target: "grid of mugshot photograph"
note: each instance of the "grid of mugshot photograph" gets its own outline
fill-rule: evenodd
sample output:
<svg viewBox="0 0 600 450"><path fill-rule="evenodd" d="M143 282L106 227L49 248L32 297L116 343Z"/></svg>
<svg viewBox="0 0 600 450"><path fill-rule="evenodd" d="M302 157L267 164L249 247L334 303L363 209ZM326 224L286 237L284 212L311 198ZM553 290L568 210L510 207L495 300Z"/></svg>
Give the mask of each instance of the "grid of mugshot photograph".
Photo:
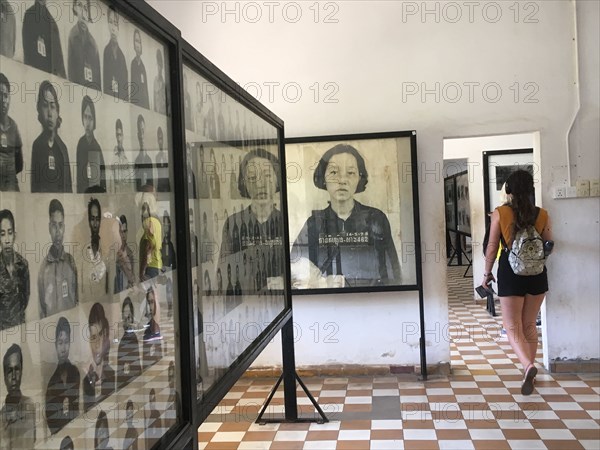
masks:
<svg viewBox="0 0 600 450"><path fill-rule="evenodd" d="M241 104L184 65L185 112L188 195L194 301L197 317L195 321L198 386L199 396L221 377L235 360L284 308L283 288L285 267L283 229L285 225L281 209L281 168L278 156L278 136L276 128L244 108Z"/></svg>
<svg viewBox="0 0 600 450"><path fill-rule="evenodd" d="M170 179L172 145L168 72L166 48L119 11L100 1L47 2L43 0L13 2L0 0L1 23L0 32L0 322L2 373L0 380L0 449L75 449L150 448L176 423L179 409L174 337L177 290L175 273L174 210Z"/></svg>

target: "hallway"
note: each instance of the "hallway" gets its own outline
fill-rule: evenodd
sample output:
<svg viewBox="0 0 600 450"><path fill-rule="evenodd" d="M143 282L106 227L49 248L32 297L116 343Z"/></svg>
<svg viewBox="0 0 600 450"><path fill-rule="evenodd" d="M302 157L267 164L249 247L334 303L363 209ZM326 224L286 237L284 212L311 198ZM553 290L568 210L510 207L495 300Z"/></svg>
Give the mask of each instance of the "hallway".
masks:
<svg viewBox="0 0 600 450"><path fill-rule="evenodd" d="M535 392L527 398L520 394L521 370L502 330L500 316L493 318L486 311L484 302L474 302L471 297L472 279L462 277L465 268L449 266L449 326L441 327L440 339L451 339L451 358L452 374L447 377L431 377L425 384L412 375L399 375L332 378L302 377L330 420L327 424L274 424L258 425L253 422L276 379L241 378L199 429L199 449L293 450L298 449L438 449L475 450L600 449L600 374L550 374L543 370L538 373ZM298 398L303 417L312 415L313 409L301 389ZM282 410L283 394L278 391L268 411L277 413ZM541 354L540 349L537 356L541 368Z"/></svg>

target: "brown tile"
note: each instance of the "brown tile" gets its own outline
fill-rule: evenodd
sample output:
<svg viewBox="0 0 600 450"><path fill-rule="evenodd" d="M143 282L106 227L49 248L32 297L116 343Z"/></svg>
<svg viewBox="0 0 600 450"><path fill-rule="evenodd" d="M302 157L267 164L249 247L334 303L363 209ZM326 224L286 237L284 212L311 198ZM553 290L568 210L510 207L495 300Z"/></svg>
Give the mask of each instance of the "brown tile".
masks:
<svg viewBox="0 0 600 450"><path fill-rule="evenodd" d="M346 412L364 412L368 413L372 411L372 405L368 404L345 404L344 407L343 411Z"/></svg>
<svg viewBox="0 0 600 450"><path fill-rule="evenodd" d="M465 420L468 429L500 429L499 425L496 420Z"/></svg>
<svg viewBox="0 0 600 450"><path fill-rule="evenodd" d="M343 404L345 400L345 397L319 397L318 402L321 406L321 408L323 404Z"/></svg>
<svg viewBox="0 0 600 450"><path fill-rule="evenodd" d="M572 450L584 450L584 448L578 441L574 440L544 440L543 442L548 450L563 450L567 449Z"/></svg>
<svg viewBox="0 0 600 450"><path fill-rule="evenodd" d="M199 442L210 442L213 437L214 437L215 433L211 432L198 432L198 438Z"/></svg>
<svg viewBox="0 0 600 450"><path fill-rule="evenodd" d="M503 382L501 381L478 381L477 384L479 388L504 388L505 386Z"/></svg>
<svg viewBox="0 0 600 450"><path fill-rule="evenodd" d="M454 408L450 409L437 411L431 411L431 416L433 421L437 422L442 421L449 421L454 422L458 420L463 420L463 415L461 411Z"/></svg>
<svg viewBox="0 0 600 450"><path fill-rule="evenodd" d="M592 388L588 387L563 387L564 390L570 395L598 395Z"/></svg>
<svg viewBox="0 0 600 450"><path fill-rule="evenodd" d="M540 438L539 434L535 430L529 429L503 429L503 434L507 440L539 440Z"/></svg>
<svg viewBox="0 0 600 450"><path fill-rule="evenodd" d="M484 399L489 403L512 402L514 402L514 399L512 395L484 395Z"/></svg>
<svg viewBox="0 0 600 450"><path fill-rule="evenodd" d="M373 385L373 389L397 389L399 385L398 384L398 383L387 382L381 383L375 383L374 381Z"/></svg>
<svg viewBox="0 0 600 450"><path fill-rule="evenodd" d="M578 410L574 411L571 411L568 410L564 411L555 411L556 414L560 419L565 420L565 419L569 420L573 420L582 419L587 420L591 419L590 415L585 411Z"/></svg>
<svg viewBox="0 0 600 450"><path fill-rule="evenodd" d="M438 440L471 440L470 434L468 429L437 429L436 433Z"/></svg>
<svg viewBox="0 0 600 450"><path fill-rule="evenodd" d="M278 430L281 431L308 431L310 427L311 423L281 423L279 426Z"/></svg>
<svg viewBox="0 0 600 450"><path fill-rule="evenodd" d="M456 403L456 399L455 395L427 395L429 402L436 403Z"/></svg>
<svg viewBox="0 0 600 450"><path fill-rule="evenodd" d="M404 440L404 450L439 450L439 446L437 441L417 440Z"/></svg>
<svg viewBox="0 0 600 450"><path fill-rule="evenodd" d="M454 395L482 395L481 390L478 388L454 388Z"/></svg>
<svg viewBox="0 0 600 450"><path fill-rule="evenodd" d="M304 441L275 441L271 443L270 450L303 450L304 445Z"/></svg>
<svg viewBox="0 0 600 450"><path fill-rule="evenodd" d="M432 420L404 420L403 423L403 428L406 429L435 429L434 424Z"/></svg>
<svg viewBox="0 0 600 450"><path fill-rule="evenodd" d="M243 441L273 441L275 437L276 433L275 431L247 431L243 438Z"/></svg>
<svg viewBox="0 0 600 450"><path fill-rule="evenodd" d="M496 410L492 408L492 413L494 417L498 420L503 420L522 421L527 419L526 415L523 411L519 410Z"/></svg>
<svg viewBox="0 0 600 450"><path fill-rule="evenodd" d="M371 440L403 440L403 430L372 430L370 436Z"/></svg>
<svg viewBox="0 0 600 450"><path fill-rule="evenodd" d="M247 431L250 425L251 424L247 421L239 421L235 422L230 422L224 423L219 427L218 432L230 432Z"/></svg>
<svg viewBox="0 0 600 450"><path fill-rule="evenodd" d="M575 437L578 440L593 440L597 441L600 440L600 429L591 430L585 429L572 429L571 432Z"/></svg>
<svg viewBox="0 0 600 450"><path fill-rule="evenodd" d="M456 382L465 381L474 381L474 377L471 375L453 375L451 378L452 381L458 381Z"/></svg>
<svg viewBox="0 0 600 450"><path fill-rule="evenodd" d="M489 410L490 408L488 403L470 402L458 402L461 411L480 410Z"/></svg>
<svg viewBox="0 0 600 450"><path fill-rule="evenodd" d="M426 395L427 393L425 388L412 388L408 389L404 388L399 388L400 397L401 396L411 396L422 395Z"/></svg>
<svg viewBox="0 0 600 450"><path fill-rule="evenodd" d="M594 410L599 410L600 408L600 402L579 402L579 404L583 409L587 411Z"/></svg>
<svg viewBox="0 0 600 450"><path fill-rule="evenodd" d="M429 380L431 381L427 381L424 383L426 388L451 388L451 384L449 381L443 380Z"/></svg>
<svg viewBox="0 0 600 450"><path fill-rule="evenodd" d="M336 449L341 450L370 450L370 441L359 441L345 440L343 441L338 441Z"/></svg>
<svg viewBox="0 0 600 450"><path fill-rule="evenodd" d="M519 408L528 414L533 414L534 416L537 411L541 411L552 410L551 406L547 403L541 402L517 402Z"/></svg>
<svg viewBox="0 0 600 450"><path fill-rule="evenodd" d="M205 448L205 450L232 450L232 442L209 442ZM234 446L237 447L237 445Z"/></svg>
<svg viewBox="0 0 600 450"><path fill-rule="evenodd" d="M536 429L566 429L566 426L562 420L542 420L531 418L529 421L532 426Z"/></svg>
<svg viewBox="0 0 600 450"><path fill-rule="evenodd" d="M474 440L473 443L475 450L511 450L510 445L506 441L496 440Z"/></svg>
<svg viewBox="0 0 600 450"><path fill-rule="evenodd" d="M360 396L372 396L374 392L370 389L354 390L350 390L349 388L346 395L349 396L353 397Z"/></svg>
<svg viewBox="0 0 600 450"><path fill-rule="evenodd" d="M543 400L548 403L553 402L574 402L574 399L569 395L561 394L563 395L542 395Z"/></svg>
<svg viewBox="0 0 600 450"><path fill-rule="evenodd" d="M341 422L340 426L340 430L371 430L371 420L346 420Z"/></svg>
<svg viewBox="0 0 600 450"><path fill-rule="evenodd" d="M337 440L339 433L337 430L327 430L325 431L308 431L305 441L325 440Z"/></svg>

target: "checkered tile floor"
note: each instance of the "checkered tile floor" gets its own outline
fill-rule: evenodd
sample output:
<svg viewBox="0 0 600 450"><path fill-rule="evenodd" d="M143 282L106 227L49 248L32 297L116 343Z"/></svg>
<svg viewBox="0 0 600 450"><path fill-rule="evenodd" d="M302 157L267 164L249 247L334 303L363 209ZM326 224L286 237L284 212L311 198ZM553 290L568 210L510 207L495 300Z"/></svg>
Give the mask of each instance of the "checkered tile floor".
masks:
<svg viewBox="0 0 600 450"><path fill-rule="evenodd" d="M600 449L600 375L550 374L540 369L534 393L526 398L520 394L521 369L502 330L500 317L493 318L486 312L484 303L472 300L472 278L461 278L465 268L449 267L449 292L452 375L423 382L409 376L338 378L308 378L302 379L330 419L330 423L274 424L258 425L254 421L275 380L243 378L238 382L199 429L199 449L293 450L298 449L408 449L547 450ZM302 417L317 417L309 401L299 389L299 408ZM283 412L283 393L277 392L266 416Z"/></svg>

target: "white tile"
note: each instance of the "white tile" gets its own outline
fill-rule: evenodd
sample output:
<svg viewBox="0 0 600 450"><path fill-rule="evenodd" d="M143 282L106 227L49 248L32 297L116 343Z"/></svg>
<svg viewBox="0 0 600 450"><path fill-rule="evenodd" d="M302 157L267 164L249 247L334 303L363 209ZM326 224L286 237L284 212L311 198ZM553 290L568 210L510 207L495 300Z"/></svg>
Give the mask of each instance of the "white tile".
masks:
<svg viewBox="0 0 600 450"><path fill-rule="evenodd" d="M495 416L491 410L475 410L469 409L461 411L463 416L464 420L468 421L475 420L485 420L489 421L496 422Z"/></svg>
<svg viewBox="0 0 600 450"><path fill-rule="evenodd" d="M434 429L403 429L403 436L404 440L437 440L437 436Z"/></svg>
<svg viewBox="0 0 600 450"><path fill-rule="evenodd" d="M369 390L373 389L373 383L367 382L357 382L353 383L349 383L347 387L347 390Z"/></svg>
<svg viewBox="0 0 600 450"><path fill-rule="evenodd" d="M309 429L311 431L336 431L340 429L341 423L340 421L329 421L331 422L323 423L324 424L312 423L310 424Z"/></svg>
<svg viewBox="0 0 600 450"><path fill-rule="evenodd" d="M551 410L560 411L566 411L581 410L583 409L578 403L574 402L548 402L548 405L553 409Z"/></svg>
<svg viewBox="0 0 600 450"><path fill-rule="evenodd" d="M404 450L404 442L401 440L371 440L369 449L374 450Z"/></svg>
<svg viewBox="0 0 600 450"><path fill-rule="evenodd" d="M511 393L506 388L494 387L492 388L480 388L481 391L483 395L511 395Z"/></svg>
<svg viewBox="0 0 600 450"><path fill-rule="evenodd" d="M400 403L428 403L428 397L425 395L400 395Z"/></svg>
<svg viewBox="0 0 600 450"><path fill-rule="evenodd" d="M600 450L600 440L581 440L580 443L584 448L586 450Z"/></svg>
<svg viewBox="0 0 600 450"><path fill-rule="evenodd" d="M240 442L243 438L246 432L218 432L212 437L211 442Z"/></svg>
<svg viewBox="0 0 600 450"><path fill-rule="evenodd" d="M589 394L591 395L579 395L575 394L577 395L571 395L571 396L574 400L578 402L582 402L599 403L600 401L600 395L595 395Z"/></svg>
<svg viewBox="0 0 600 450"><path fill-rule="evenodd" d="M206 442L199 442L198 445L198 450L204 450L208 445L208 443Z"/></svg>
<svg viewBox="0 0 600 450"><path fill-rule="evenodd" d="M536 420L560 420L560 418L554 411L548 410L537 410L534 408L527 408L522 410L526 416L529 421L535 424Z"/></svg>
<svg viewBox="0 0 600 450"><path fill-rule="evenodd" d="M346 395L346 390L322 390L319 395L321 397L345 397Z"/></svg>
<svg viewBox="0 0 600 450"><path fill-rule="evenodd" d="M505 440L505 437L501 429L468 429L472 440Z"/></svg>
<svg viewBox="0 0 600 450"><path fill-rule="evenodd" d="M241 398L244 394L246 392L242 391L232 391L234 392L229 392L226 394L224 398L225 400L234 399L236 400Z"/></svg>
<svg viewBox="0 0 600 450"><path fill-rule="evenodd" d="M203 422L198 429L198 432L217 432L220 427L223 424L220 422Z"/></svg>
<svg viewBox="0 0 600 450"><path fill-rule="evenodd" d="M403 428L402 424L402 420L371 420L371 430L399 430Z"/></svg>
<svg viewBox="0 0 600 450"><path fill-rule="evenodd" d="M308 431L277 431L274 441L305 441Z"/></svg>
<svg viewBox="0 0 600 450"><path fill-rule="evenodd" d="M426 391L427 395L454 395L454 393L453 389L449 388L427 388Z"/></svg>
<svg viewBox="0 0 600 450"><path fill-rule="evenodd" d="M562 387L580 387L585 388L590 387L584 381L574 380L560 380L560 379L555 381Z"/></svg>
<svg viewBox="0 0 600 450"><path fill-rule="evenodd" d="M459 403L485 403L486 401L483 395L456 395L456 401Z"/></svg>
<svg viewBox="0 0 600 450"><path fill-rule="evenodd" d="M435 429L444 429L448 430L463 429L467 429L465 421L461 420L454 419L452 420L433 420Z"/></svg>
<svg viewBox="0 0 600 450"><path fill-rule="evenodd" d="M370 430L340 430L338 434L338 441L345 440L356 440L361 441L370 440Z"/></svg>
<svg viewBox="0 0 600 450"><path fill-rule="evenodd" d="M534 429L530 422L524 419L518 420L511 420L508 419L504 420L498 420L497 422L501 429Z"/></svg>
<svg viewBox="0 0 600 450"><path fill-rule="evenodd" d="M587 413L593 418L591 419L600 420L600 410L588 410Z"/></svg>
<svg viewBox="0 0 600 450"><path fill-rule="evenodd" d="M370 396L358 396L354 397L348 396L345 399L345 404L371 404L372 402L372 397Z"/></svg>
<svg viewBox="0 0 600 450"><path fill-rule="evenodd" d="M546 440L576 440L575 436L567 429L535 429L541 439Z"/></svg>
<svg viewBox="0 0 600 450"><path fill-rule="evenodd" d="M500 377L496 375L475 375L474 378L477 382L497 382L501 381Z"/></svg>
<svg viewBox="0 0 600 450"><path fill-rule="evenodd" d="M568 429L583 429L596 430L600 428L600 426L595 420L575 419L572 420L568 419L563 420L565 425L566 425Z"/></svg>
<svg viewBox="0 0 600 450"><path fill-rule="evenodd" d="M452 388L476 388L478 387L476 382L472 381L461 381L459 382L453 381L450 382Z"/></svg>
<svg viewBox="0 0 600 450"><path fill-rule="evenodd" d="M539 395L567 395L567 391L566 391L561 387L537 387L536 385L535 389Z"/></svg>
<svg viewBox="0 0 600 450"><path fill-rule="evenodd" d="M438 443L440 450L473 450L474 448L472 441L468 440L439 440Z"/></svg>
<svg viewBox="0 0 600 450"><path fill-rule="evenodd" d="M373 389L373 395L374 397L379 396L399 396L399 389Z"/></svg>
<svg viewBox="0 0 600 450"><path fill-rule="evenodd" d="M279 429L280 424L278 423L266 423L263 425L255 423L253 423L249 425L248 431L267 431L271 432L276 431Z"/></svg>
<svg viewBox="0 0 600 450"><path fill-rule="evenodd" d="M429 407L431 411L442 412L447 412L451 414L453 413L460 412L460 407L458 403L450 402L430 402Z"/></svg>
<svg viewBox="0 0 600 450"><path fill-rule="evenodd" d="M494 365L512 364L512 360L508 358L499 358L497 359L488 359L489 364Z"/></svg>
<svg viewBox="0 0 600 450"><path fill-rule="evenodd" d="M334 441L306 441L302 449L307 450L335 450L337 446L337 441L333 440Z"/></svg>
<svg viewBox="0 0 600 450"><path fill-rule="evenodd" d="M512 450L547 450L547 448L541 440L508 440L508 443Z"/></svg>

